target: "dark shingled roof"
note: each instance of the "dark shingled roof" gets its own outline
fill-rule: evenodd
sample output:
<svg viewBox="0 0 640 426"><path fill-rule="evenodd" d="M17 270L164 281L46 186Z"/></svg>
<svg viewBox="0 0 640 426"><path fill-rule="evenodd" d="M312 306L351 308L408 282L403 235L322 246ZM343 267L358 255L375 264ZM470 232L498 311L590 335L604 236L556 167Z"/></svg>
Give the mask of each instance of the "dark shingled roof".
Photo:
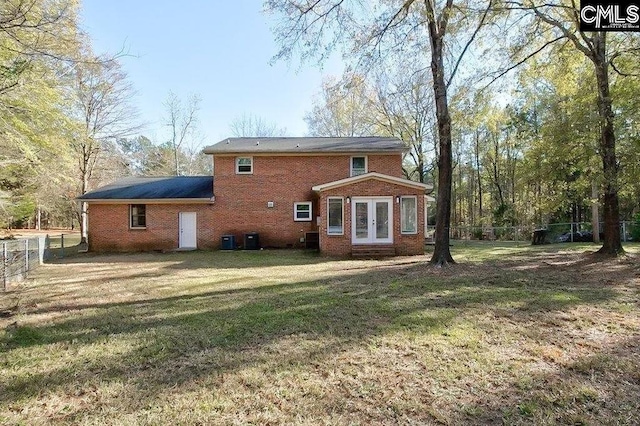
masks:
<svg viewBox="0 0 640 426"><path fill-rule="evenodd" d="M124 178L110 184L89 192L77 198L80 200L134 200L157 199L211 199L213 196L213 176L173 176L171 177L130 177Z"/></svg>
<svg viewBox="0 0 640 426"><path fill-rule="evenodd" d="M401 139L385 137L346 137L342 138L322 137L252 137L250 138L229 138L207 147L202 151L206 154L259 153L279 153L352 152L403 152L406 148Z"/></svg>

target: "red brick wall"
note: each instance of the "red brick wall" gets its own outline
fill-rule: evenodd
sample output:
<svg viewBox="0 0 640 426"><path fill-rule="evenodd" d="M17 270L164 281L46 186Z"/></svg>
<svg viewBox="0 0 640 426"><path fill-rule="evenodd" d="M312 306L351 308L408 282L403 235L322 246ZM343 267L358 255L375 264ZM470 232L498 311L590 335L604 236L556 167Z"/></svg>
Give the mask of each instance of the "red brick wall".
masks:
<svg viewBox="0 0 640 426"><path fill-rule="evenodd" d="M235 170L235 156L216 156L214 160L214 191L216 199L215 223L219 224L222 234L235 234L237 239L247 232L259 232L261 245L268 247L300 247L305 244L299 241L307 232L317 230L316 219L318 214L317 195L311 190L313 186L349 177L351 155L337 155L333 156L253 156L253 175L236 175ZM401 154L392 155L368 155L368 171L402 177ZM293 216L294 202L314 201L311 222L295 222ZM266 207L269 200L274 202L274 208Z"/></svg>
<svg viewBox="0 0 640 426"><path fill-rule="evenodd" d="M214 166L214 184L215 204L209 205L148 204L146 210L147 226L146 230L129 229L129 204L89 204L89 242L91 251L126 251L169 250L178 248L179 212L197 212L198 248L219 248L221 235L235 235L237 243L242 245L244 233L259 232L261 247L301 247L305 244L299 241L307 232L317 230L316 217L319 213L317 195L311 190L313 186L349 177L351 155L329 156L254 156L253 175L235 175L235 156L221 157L216 156ZM368 155L368 170L402 178L401 154L387 155ZM311 222L294 222L294 202L313 201ZM274 208L266 207L269 200L274 202Z"/></svg>
<svg viewBox="0 0 640 426"><path fill-rule="evenodd" d="M171 250L179 247L179 212L197 212L197 235L199 248L213 248L219 245L215 227L207 226L212 222L214 206L210 205L196 204L187 205L165 204L146 204L146 229L129 229L129 204L95 204L91 203L89 207L89 223L88 232L89 250L101 252L130 251Z"/></svg>
<svg viewBox="0 0 640 426"><path fill-rule="evenodd" d="M329 190L323 191L318 202L323 205L321 218L320 233L320 252L331 255L350 255L352 247L351 228L351 208L352 204L346 202L346 197L358 197L393 196L393 244L398 255L411 255L424 253L424 191L395 184L372 179L367 181L357 183ZM400 204L396 202L396 196L412 196L417 196L417 235L401 234L400 211ZM326 209L328 197L344 197L344 236L327 235L327 218Z"/></svg>

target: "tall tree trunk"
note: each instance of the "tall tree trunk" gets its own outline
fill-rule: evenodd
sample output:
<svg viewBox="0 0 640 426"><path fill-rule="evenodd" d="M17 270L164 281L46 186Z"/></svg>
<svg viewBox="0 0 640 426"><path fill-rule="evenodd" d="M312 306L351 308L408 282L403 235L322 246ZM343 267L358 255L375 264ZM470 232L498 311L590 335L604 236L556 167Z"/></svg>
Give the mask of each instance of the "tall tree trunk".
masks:
<svg viewBox="0 0 640 426"><path fill-rule="evenodd" d="M475 201L474 197L475 193L475 180L473 171L472 167L469 167L469 171L467 189L467 207L468 225L472 227L475 223L475 213L474 215Z"/></svg>
<svg viewBox="0 0 640 426"><path fill-rule="evenodd" d="M594 56L591 58L594 64L598 91L598 110L601 123L600 153L603 163L604 185L603 203L604 235L603 245L598 253L613 255L623 253L621 241L618 192L618 167L615 149L614 115L613 111L609 85L608 64L606 57L606 32L594 33L593 39L594 45Z"/></svg>
<svg viewBox="0 0 640 426"><path fill-rule="evenodd" d="M498 168L498 162L500 157L499 146L499 141L498 136L494 135L493 139L494 145L494 159L492 163L493 169L493 178L494 184L498 192L499 206L505 205L503 191L501 181L501 174Z"/></svg>
<svg viewBox="0 0 640 426"><path fill-rule="evenodd" d="M438 193L434 252L430 262L438 266L443 266L454 262L450 252L449 241L449 234L451 218L452 172L452 150L451 119L448 108L447 89L444 77L443 48L443 35L430 27L431 37L431 51L432 55L431 64L438 130L439 147L438 164ZM430 26L436 24L430 22Z"/></svg>
<svg viewBox="0 0 640 426"><path fill-rule="evenodd" d="M598 186L595 180L592 183L592 217L593 243L599 243L600 239L599 234L600 234L599 225L599 205Z"/></svg>
<svg viewBox="0 0 640 426"><path fill-rule="evenodd" d="M88 215L87 208L88 206L86 202L81 202L80 205L81 212L80 213L80 226L81 244L87 244L88 236L88 231L87 227L88 221ZM82 183L81 194L83 195L88 192L89 178L87 173L83 173L82 179Z"/></svg>
<svg viewBox="0 0 640 426"><path fill-rule="evenodd" d="M483 195L482 188L481 174L479 156L480 156L479 149L479 133L480 132L476 131L475 146L475 155L476 169L478 185L478 193L479 215L480 225L482 225L483 215L483 210L482 199Z"/></svg>
<svg viewBox="0 0 640 426"><path fill-rule="evenodd" d="M179 176L180 175L179 170L178 151L179 148L174 144L173 148L174 160L174 168L175 176Z"/></svg>
<svg viewBox="0 0 640 426"><path fill-rule="evenodd" d="M461 155L458 147L457 154L457 162L458 174L457 191L456 195L459 213L458 211L458 218L456 224L458 227L464 220L464 215L463 211L464 203L464 197L462 191L462 168Z"/></svg>
<svg viewBox="0 0 640 426"><path fill-rule="evenodd" d="M452 188L451 195L452 193L451 206L452 215L451 219L451 223L455 226L457 222L457 194L456 181L452 180ZM453 238L456 238L455 234Z"/></svg>

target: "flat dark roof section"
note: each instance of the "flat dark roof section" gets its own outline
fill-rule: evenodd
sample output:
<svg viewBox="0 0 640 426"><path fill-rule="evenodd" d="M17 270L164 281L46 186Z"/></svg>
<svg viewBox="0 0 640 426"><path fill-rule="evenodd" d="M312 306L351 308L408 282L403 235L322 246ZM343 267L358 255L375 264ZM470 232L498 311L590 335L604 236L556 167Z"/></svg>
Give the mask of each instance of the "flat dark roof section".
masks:
<svg viewBox="0 0 640 426"><path fill-rule="evenodd" d="M407 149L404 143L399 138L369 136L371 137L340 137L336 138L328 137L262 137L240 138L228 138L203 149L204 154L245 153L331 153L350 152L354 153L361 152L401 153Z"/></svg>
<svg viewBox="0 0 640 426"><path fill-rule="evenodd" d="M213 196L213 176L172 176L170 177L127 177L87 193L77 198L79 200L133 200L156 199L211 199Z"/></svg>

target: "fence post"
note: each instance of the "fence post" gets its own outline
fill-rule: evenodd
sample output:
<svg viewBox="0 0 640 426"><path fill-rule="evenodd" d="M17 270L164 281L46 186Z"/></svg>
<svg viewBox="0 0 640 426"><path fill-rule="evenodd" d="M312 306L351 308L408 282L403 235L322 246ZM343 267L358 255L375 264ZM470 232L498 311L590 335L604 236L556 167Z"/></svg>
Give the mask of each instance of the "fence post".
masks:
<svg viewBox="0 0 640 426"><path fill-rule="evenodd" d="M52 255L51 248L51 243L50 236L48 233L45 238L44 252L43 254L45 259L47 260L51 259Z"/></svg>
<svg viewBox="0 0 640 426"><path fill-rule="evenodd" d="M64 234L61 234L61 258L64 258Z"/></svg>
<svg viewBox="0 0 640 426"><path fill-rule="evenodd" d="M2 267L3 275L2 273L3 279L3 291L7 292L7 243L3 241L2 248Z"/></svg>
<svg viewBox="0 0 640 426"><path fill-rule="evenodd" d="M38 254L39 264L42 265L44 264L44 254L47 237L43 237L41 236L39 237L38 238Z"/></svg>
<svg viewBox="0 0 640 426"><path fill-rule="evenodd" d="M25 269L24 273L25 279L27 275L29 270L29 242L28 238L26 239L25 240L25 266L24 264Z"/></svg>
<svg viewBox="0 0 640 426"><path fill-rule="evenodd" d="M572 244L574 241L574 223L572 222L570 226L570 240Z"/></svg>

